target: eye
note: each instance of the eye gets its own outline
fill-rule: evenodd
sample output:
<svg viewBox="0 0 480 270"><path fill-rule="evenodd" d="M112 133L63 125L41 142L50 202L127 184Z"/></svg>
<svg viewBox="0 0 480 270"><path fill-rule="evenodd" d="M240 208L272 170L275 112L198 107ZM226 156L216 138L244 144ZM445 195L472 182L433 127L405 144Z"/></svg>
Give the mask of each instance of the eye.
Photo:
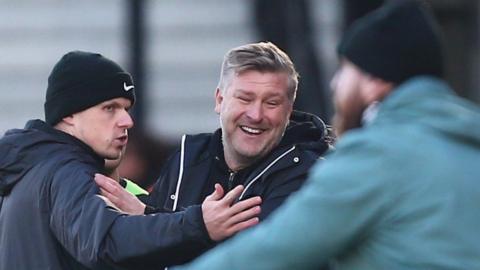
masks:
<svg viewBox="0 0 480 270"><path fill-rule="evenodd" d="M247 97L240 96L238 97L237 97L241 102L246 103L250 102L251 99Z"/></svg>
<svg viewBox="0 0 480 270"><path fill-rule="evenodd" d="M268 106L274 107L279 105L281 103L277 100L271 100L266 102Z"/></svg>
<svg viewBox="0 0 480 270"><path fill-rule="evenodd" d="M113 112L115 108L113 105L106 105L104 108L105 111L109 112Z"/></svg>

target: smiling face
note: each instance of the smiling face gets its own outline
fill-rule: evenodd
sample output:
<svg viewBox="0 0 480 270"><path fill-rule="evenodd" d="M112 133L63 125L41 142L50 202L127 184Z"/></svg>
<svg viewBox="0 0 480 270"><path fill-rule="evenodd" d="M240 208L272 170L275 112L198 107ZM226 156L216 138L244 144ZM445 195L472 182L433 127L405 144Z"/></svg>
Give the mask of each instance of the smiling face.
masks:
<svg viewBox="0 0 480 270"><path fill-rule="evenodd" d="M220 122L222 130L225 161L231 170L237 170L245 167L268 154L280 141L286 128L293 106L293 100L289 99L288 92L288 75L284 72L261 72L253 70L249 70L238 74L233 74L231 79L225 90L217 89L215 110L220 116Z"/></svg>
<svg viewBox="0 0 480 270"><path fill-rule="evenodd" d="M128 135L127 130L133 126L133 121L128 112L131 105L131 101L125 98L115 98L101 103L80 112L76 113L71 116L64 118L65 122L69 123L70 127L70 134L81 140L88 145L98 154L103 158L112 159L116 159L120 158L128 141Z"/></svg>

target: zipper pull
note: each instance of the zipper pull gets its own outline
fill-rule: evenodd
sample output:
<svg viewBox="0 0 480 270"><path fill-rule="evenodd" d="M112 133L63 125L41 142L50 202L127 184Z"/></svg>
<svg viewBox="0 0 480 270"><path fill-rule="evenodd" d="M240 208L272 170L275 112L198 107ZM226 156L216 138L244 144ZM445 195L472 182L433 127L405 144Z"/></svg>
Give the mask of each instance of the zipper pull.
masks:
<svg viewBox="0 0 480 270"><path fill-rule="evenodd" d="M232 190L233 186L233 182L235 174L235 172L230 172L230 173L228 181L228 191Z"/></svg>

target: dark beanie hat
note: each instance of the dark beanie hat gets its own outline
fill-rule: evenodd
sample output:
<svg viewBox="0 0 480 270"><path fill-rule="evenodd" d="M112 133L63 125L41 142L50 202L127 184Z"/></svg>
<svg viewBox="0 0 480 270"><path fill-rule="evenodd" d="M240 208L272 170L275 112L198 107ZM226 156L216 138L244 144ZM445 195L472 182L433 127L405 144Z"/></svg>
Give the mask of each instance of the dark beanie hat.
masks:
<svg viewBox="0 0 480 270"><path fill-rule="evenodd" d="M343 56L369 74L394 83L400 83L416 75L430 75L443 78L443 58L442 45L439 28L432 15L424 4L414 0L391 1L378 9L357 20L345 34L338 47L339 56Z"/></svg>
<svg viewBox="0 0 480 270"><path fill-rule="evenodd" d="M73 51L64 55L54 67L48 79L48 85L46 93L46 100L44 105L45 115L45 121L52 126L59 122L62 118L81 111L113 98L123 97L129 99L134 105L135 97L133 82L131 76L126 72L117 64L111 60L106 58L99 54L79 51Z"/></svg>

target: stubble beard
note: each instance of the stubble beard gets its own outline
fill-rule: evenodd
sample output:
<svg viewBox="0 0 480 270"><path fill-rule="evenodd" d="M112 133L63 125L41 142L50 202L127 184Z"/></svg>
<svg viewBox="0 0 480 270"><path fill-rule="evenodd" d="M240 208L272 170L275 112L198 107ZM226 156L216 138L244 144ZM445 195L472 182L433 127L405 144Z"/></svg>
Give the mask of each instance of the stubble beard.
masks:
<svg viewBox="0 0 480 270"><path fill-rule="evenodd" d="M354 129L361 128L362 126L361 118L362 114L361 112L357 113L353 113L347 114L335 113L335 114L332 121L335 132L337 137L341 137L345 133L349 131Z"/></svg>

